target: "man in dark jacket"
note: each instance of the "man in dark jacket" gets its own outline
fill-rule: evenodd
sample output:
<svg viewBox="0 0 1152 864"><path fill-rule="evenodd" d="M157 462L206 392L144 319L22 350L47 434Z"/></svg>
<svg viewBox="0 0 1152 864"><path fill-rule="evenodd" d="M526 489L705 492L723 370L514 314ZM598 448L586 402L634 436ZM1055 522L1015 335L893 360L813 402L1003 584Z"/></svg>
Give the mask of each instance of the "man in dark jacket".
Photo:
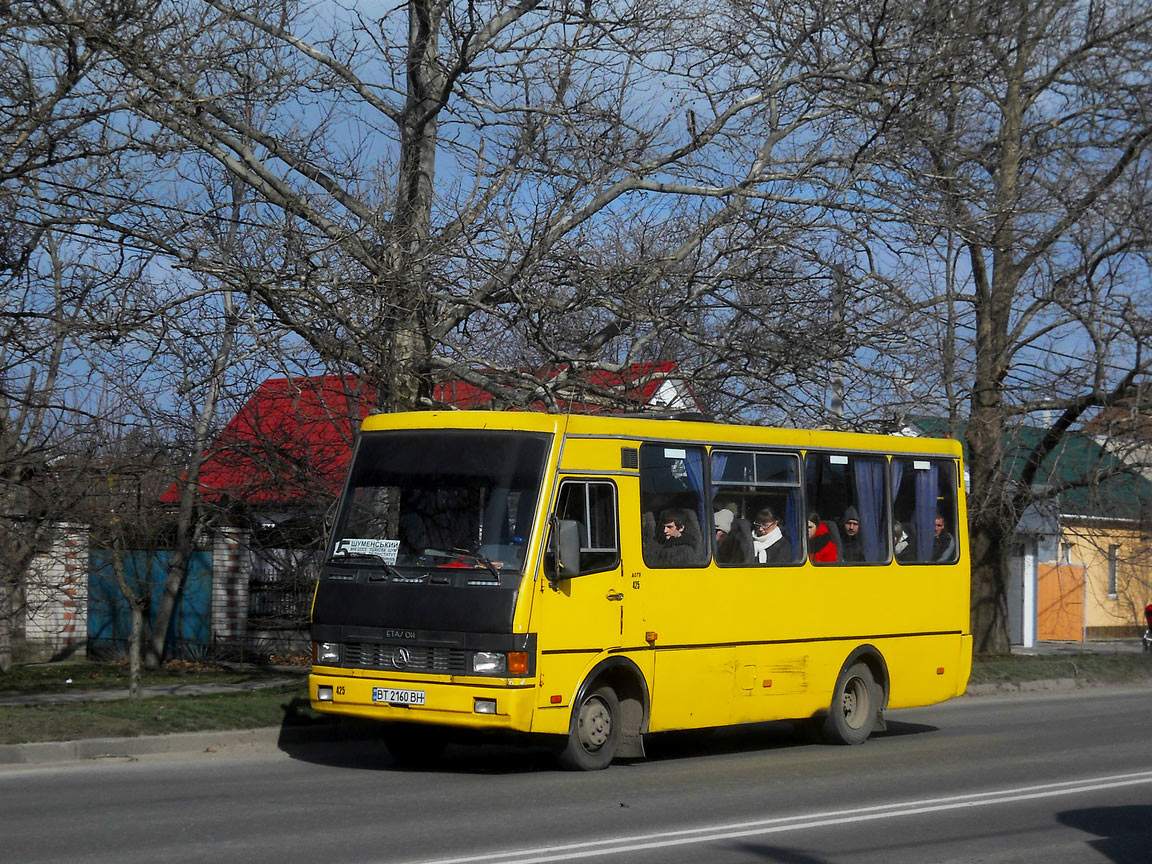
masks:
<svg viewBox="0 0 1152 864"><path fill-rule="evenodd" d="M850 505L844 512L842 521L843 533L840 560L850 562L859 562L864 560L859 517L857 509Z"/></svg>
<svg viewBox="0 0 1152 864"><path fill-rule="evenodd" d="M942 514L938 510L935 515L934 528L934 536L932 554L932 562L950 562L955 558L956 550L956 543L951 533L946 530L946 522Z"/></svg>
<svg viewBox="0 0 1152 864"><path fill-rule="evenodd" d="M700 558L698 544L699 538L690 537L688 514L681 508L670 508L661 512L657 529L657 536L646 550L645 557L649 565L666 567L699 564Z"/></svg>

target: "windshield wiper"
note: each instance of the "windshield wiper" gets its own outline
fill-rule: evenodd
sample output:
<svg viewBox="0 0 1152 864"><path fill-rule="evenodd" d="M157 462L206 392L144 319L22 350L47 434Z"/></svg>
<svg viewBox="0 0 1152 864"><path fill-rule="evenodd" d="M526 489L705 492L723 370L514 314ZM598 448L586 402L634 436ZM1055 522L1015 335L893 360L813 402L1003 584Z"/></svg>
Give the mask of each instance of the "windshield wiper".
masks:
<svg viewBox="0 0 1152 864"><path fill-rule="evenodd" d="M403 574L392 565L382 556L376 553L358 552L350 552L346 550L338 550L328 559L328 563L340 561L357 560L372 560L377 562L389 575L400 578L405 578Z"/></svg>
<svg viewBox="0 0 1152 864"><path fill-rule="evenodd" d="M500 570L496 563L477 551L460 548L453 548L448 551L433 549L427 549L423 550L425 555L448 558L461 556L470 558L491 572L491 573L498 581L500 577Z"/></svg>

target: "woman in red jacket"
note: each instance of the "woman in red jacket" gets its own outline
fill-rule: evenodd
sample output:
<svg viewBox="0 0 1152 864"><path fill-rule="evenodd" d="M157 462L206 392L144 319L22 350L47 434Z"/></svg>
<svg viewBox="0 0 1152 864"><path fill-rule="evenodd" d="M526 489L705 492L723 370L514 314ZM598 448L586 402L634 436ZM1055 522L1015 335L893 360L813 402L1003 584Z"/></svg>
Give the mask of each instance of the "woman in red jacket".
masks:
<svg viewBox="0 0 1152 864"><path fill-rule="evenodd" d="M809 511L807 525L808 533L808 548L810 560L816 563L829 563L838 561L838 551L835 539L828 527L820 518L819 514L815 511Z"/></svg>

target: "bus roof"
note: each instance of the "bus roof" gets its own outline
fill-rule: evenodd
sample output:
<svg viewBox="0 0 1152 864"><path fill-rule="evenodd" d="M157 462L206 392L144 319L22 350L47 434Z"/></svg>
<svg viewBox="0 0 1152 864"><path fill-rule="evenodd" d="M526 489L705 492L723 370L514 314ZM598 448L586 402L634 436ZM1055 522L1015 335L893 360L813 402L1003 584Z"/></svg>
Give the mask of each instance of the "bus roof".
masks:
<svg viewBox="0 0 1152 864"><path fill-rule="evenodd" d="M803 429L718 423L705 421L610 415L572 415L508 411L425 411L371 415L364 420L361 429L366 432L400 429L484 429L539 432L586 437L606 437L638 441L651 440L758 446L786 446L800 448L835 448L889 452L946 454L957 458L961 456L961 443L952 439L897 436L815 429Z"/></svg>

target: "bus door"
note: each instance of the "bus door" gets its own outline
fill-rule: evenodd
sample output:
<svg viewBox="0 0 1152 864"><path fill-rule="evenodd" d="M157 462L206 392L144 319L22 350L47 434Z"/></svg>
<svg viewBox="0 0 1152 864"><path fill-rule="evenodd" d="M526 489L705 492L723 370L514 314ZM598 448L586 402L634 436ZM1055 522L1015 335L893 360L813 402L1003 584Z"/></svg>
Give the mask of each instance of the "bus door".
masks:
<svg viewBox="0 0 1152 864"><path fill-rule="evenodd" d="M538 635L541 707L569 706L584 672L600 656L629 644L635 629L644 625L639 615L637 592L632 591L621 562L619 520L619 490L612 478L560 477L554 514L558 519L575 521L580 525L581 550L579 574L552 583L542 574L539 579L538 596L533 604L532 625ZM562 703L553 701L556 695L562 695Z"/></svg>

